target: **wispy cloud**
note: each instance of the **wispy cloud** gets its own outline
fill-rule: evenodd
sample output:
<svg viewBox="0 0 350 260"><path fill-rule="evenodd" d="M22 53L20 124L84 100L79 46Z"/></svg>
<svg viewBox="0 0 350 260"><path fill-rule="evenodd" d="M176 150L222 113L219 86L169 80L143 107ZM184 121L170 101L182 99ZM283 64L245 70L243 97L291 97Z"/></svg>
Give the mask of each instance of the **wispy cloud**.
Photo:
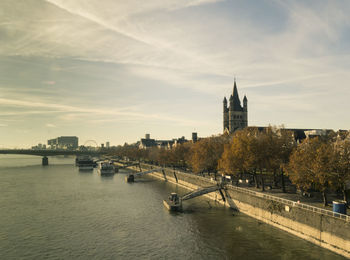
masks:
<svg viewBox="0 0 350 260"><path fill-rule="evenodd" d="M55 85L56 83L57 82L50 80L52 81L43 81L43 84L50 85Z"/></svg>
<svg viewBox="0 0 350 260"><path fill-rule="evenodd" d="M107 117L113 116L118 117L118 116L130 118L134 118L134 120L155 120L173 122L181 123L186 124L193 124L197 122L191 120L187 120L184 118L178 118L171 116L163 115L159 113L155 114L149 114L138 112L128 112L120 110L107 108L90 108L73 106L69 105L59 104L40 102L33 102L25 100L20 100L0 98L0 104L5 105L12 106L22 108L41 108L47 110L43 113L57 113L57 111L65 112L65 114L60 116L61 120L75 121L84 117L88 117L97 116L95 117L109 116ZM2 115L20 115L20 113L5 113ZM42 113L41 111L31 111L27 113L29 114Z"/></svg>
<svg viewBox="0 0 350 260"><path fill-rule="evenodd" d="M28 36L15 42L16 53L51 55L70 55L88 60L110 61L122 64L136 64L149 67L146 75L143 70L133 70L143 76L153 78L158 72L159 80L166 81L159 72L160 68L166 69L169 76L176 79L178 85L200 89L206 92L211 88L205 81L195 80L198 84L193 83L186 74L197 77L208 74L227 77L226 84L232 80L228 77L240 76L246 85L254 85L257 80L264 86L272 82L284 82L288 78L300 83L305 77L319 74L324 71L332 70L331 64L327 62L320 64L318 57L328 54L334 43L341 36L344 26L348 26L347 13L348 5L340 7L338 3L330 3L323 6L307 6L306 4L289 1L276 1L285 12L285 28L281 31L266 33L266 28L253 19L247 23L245 15L247 8L254 9L254 4L242 6L231 4L237 9L227 21L217 15L208 23L200 23L201 16L196 15L192 18L185 16L181 21L178 9L216 3L221 1L148 1L144 3L137 1L129 1L125 3L113 1L73 1L51 0L46 1L64 12L55 12L52 17L60 21L63 17L71 23L59 23L48 26L46 16L34 23L29 23L33 30ZM308 65L293 61L304 59L308 56ZM88 45L79 44L88 41ZM210 14L204 11L203 16ZM50 6L50 12L55 10ZM22 25L27 27L27 21ZM20 26L20 20L16 23Z"/></svg>
<svg viewBox="0 0 350 260"><path fill-rule="evenodd" d="M350 109L345 97L350 95L349 83L350 50L349 43L350 21L347 16L350 11L350 2L342 1L305 2L288 0L279 1L157 0L146 1L50 0L45 1L29 0L22 2L3 0L0 6L4 11L0 19L0 31L2 38L0 48L1 64L7 71L1 69L0 116L4 118L35 118L42 126L51 121L55 124L83 121L98 127L104 124L132 125L137 130L148 127L157 131L149 122L163 121L173 127L163 131L174 131L174 126L183 126L180 131L189 131L190 126L200 126L202 131L221 131L221 124L215 126L221 117L221 104L214 103L232 91L233 76L237 77L240 94L248 94L250 122L269 123L288 121L303 124L334 124L334 117L321 118L329 113L341 117ZM304 118L299 115L303 112L316 115ZM19 61L10 64L9 59ZM276 107L284 113L276 113ZM49 115L59 122L48 119ZM192 97L193 102L184 102ZM275 113L274 119L268 116ZM181 105L175 106L174 101Z"/></svg>

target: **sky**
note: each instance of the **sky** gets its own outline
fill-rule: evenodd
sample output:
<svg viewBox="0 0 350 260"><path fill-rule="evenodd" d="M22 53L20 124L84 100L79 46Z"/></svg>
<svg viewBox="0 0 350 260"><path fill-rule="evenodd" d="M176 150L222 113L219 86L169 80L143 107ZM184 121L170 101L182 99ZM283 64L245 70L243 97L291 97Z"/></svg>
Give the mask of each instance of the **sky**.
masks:
<svg viewBox="0 0 350 260"><path fill-rule="evenodd" d="M155 139L170 139L184 136L189 139L193 131L204 137L223 132L222 100L231 94L235 76L241 100L245 94L248 99L248 126L283 125L288 128L350 129L349 111L350 83L350 1L346 0L290 0L147 0L0 0L0 148L22 148L46 142L51 138L69 135L78 136L81 146L89 140L94 140L99 144L108 141L113 145L136 142L148 132Z"/></svg>

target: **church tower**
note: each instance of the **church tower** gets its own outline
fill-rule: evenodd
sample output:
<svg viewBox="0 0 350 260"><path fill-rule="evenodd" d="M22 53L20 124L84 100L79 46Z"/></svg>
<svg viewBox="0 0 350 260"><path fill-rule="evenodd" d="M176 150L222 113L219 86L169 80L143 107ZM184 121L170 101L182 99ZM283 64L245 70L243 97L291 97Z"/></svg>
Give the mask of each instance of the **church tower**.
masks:
<svg viewBox="0 0 350 260"><path fill-rule="evenodd" d="M223 104L223 130L225 133L226 129L229 131L229 110L227 105L227 101L226 97L224 97Z"/></svg>
<svg viewBox="0 0 350 260"><path fill-rule="evenodd" d="M226 97L224 98L223 119L224 133L226 129L231 133L239 129L242 129L248 126L248 101L246 97L247 96L244 96L243 103L243 107L241 106L241 102L239 98L236 82L236 80L234 80L234 84L233 91L229 99L229 105L227 108L227 102Z"/></svg>
<svg viewBox="0 0 350 260"><path fill-rule="evenodd" d="M244 122L243 122L245 126L243 127L247 127L248 125L248 101L246 96L245 94L243 101L243 117L244 121L243 119Z"/></svg>

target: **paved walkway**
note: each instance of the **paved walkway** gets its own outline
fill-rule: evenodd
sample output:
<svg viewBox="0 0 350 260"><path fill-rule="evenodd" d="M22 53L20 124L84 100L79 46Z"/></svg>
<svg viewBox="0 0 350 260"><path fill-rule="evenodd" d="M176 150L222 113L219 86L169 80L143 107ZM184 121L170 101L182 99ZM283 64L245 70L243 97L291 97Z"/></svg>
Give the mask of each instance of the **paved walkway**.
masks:
<svg viewBox="0 0 350 260"><path fill-rule="evenodd" d="M297 193L295 193L295 188L291 185L286 184L286 188L287 192L283 193L281 188L276 188L268 189L268 184L265 185L265 190L266 191L262 192L261 188L254 188L256 187L245 183L239 183L238 187L245 188L256 192L260 192L281 198L297 202L298 201L305 204L323 209L333 211L332 201L337 200L342 200L343 198L342 196L335 194L327 194L327 200L329 205L324 207L323 203L323 199L321 193L317 192L312 193L310 197ZM203 176L207 178L212 178L213 175L208 176L207 174ZM350 215L350 209L347 209L347 215ZM235 180L232 185L236 186ZM218 175L217 178L221 178Z"/></svg>
<svg viewBox="0 0 350 260"><path fill-rule="evenodd" d="M267 190L266 187L264 192L261 191L261 188L257 189L257 188L246 185L240 185L237 187L247 188L254 191L259 192L265 193L270 195L286 199L297 202L298 201L301 203L307 204L311 206L317 207L328 210L332 211L333 210L332 205L332 201L337 200L342 200L342 197L338 195L334 194L327 194L327 200L329 204L327 207L323 206L323 200L321 194L316 192L311 194L311 197L304 196L301 194L296 193L288 191L288 186L287 189L287 193L283 193L281 189L276 188L276 189ZM347 215L350 215L350 211L348 208L347 213Z"/></svg>
<svg viewBox="0 0 350 260"><path fill-rule="evenodd" d="M301 194L295 193L295 188L287 182L286 187L287 193L283 193L281 188L274 188L270 189L270 190L266 188L268 186L266 183L265 189L264 193L261 190L261 188L258 189L251 185L243 183L239 183L238 187L245 188L254 191L259 192L285 199L306 204L312 206L331 211L333 211L332 201L337 200L342 200L342 196L335 194L327 194L327 200L329 204L328 206L323 206L323 201L321 193L317 192L312 193L310 198ZM213 173L209 175L207 174L197 174L200 176L210 179L214 177ZM347 215L350 216L350 209L347 209ZM232 185L235 186L236 182L234 181ZM192 174L194 173L183 171L187 173ZM218 173L217 178L220 178L220 175Z"/></svg>

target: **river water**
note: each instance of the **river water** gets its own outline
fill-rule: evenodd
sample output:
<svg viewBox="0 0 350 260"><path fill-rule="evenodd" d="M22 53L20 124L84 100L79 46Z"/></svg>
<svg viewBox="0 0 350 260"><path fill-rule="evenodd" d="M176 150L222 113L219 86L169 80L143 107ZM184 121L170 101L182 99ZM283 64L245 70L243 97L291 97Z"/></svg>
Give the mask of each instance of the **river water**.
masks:
<svg viewBox="0 0 350 260"><path fill-rule="evenodd" d="M79 172L74 165L74 158L49 157L49 166L41 167L41 158L33 156L0 155L0 259L345 259L333 253L247 216L222 207L204 198L198 198L184 202L184 212L173 214L165 210L161 201L173 191L183 194L187 191L172 184L146 177L137 180L131 184L124 182L125 172L118 173L113 177L101 177L95 172Z"/></svg>

